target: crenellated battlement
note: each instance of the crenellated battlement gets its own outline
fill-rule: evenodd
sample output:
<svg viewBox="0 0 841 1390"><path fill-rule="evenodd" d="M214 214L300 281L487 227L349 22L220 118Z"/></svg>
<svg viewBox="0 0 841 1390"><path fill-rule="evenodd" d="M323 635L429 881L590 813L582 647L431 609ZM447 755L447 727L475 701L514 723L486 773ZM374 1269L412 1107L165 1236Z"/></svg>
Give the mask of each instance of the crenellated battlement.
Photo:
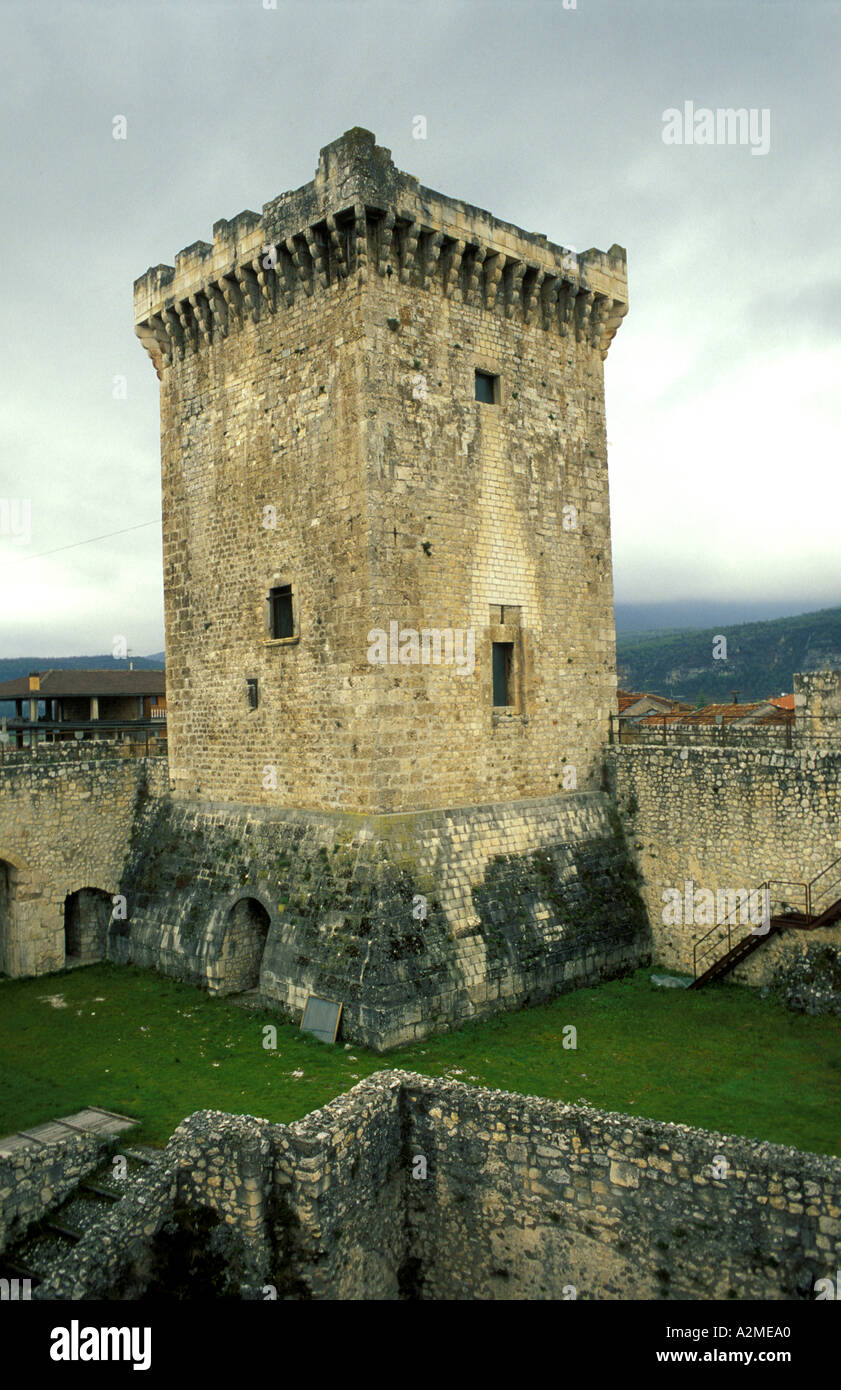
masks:
<svg viewBox="0 0 841 1390"><path fill-rule="evenodd" d="M377 275L457 299L592 346L604 357L628 307L626 257L621 247L575 253L468 204L433 191L396 168L387 149L377 146L372 134L357 127L323 149L314 181L293 192L284 193L263 207L262 216L248 210L214 225L212 243L198 241L176 254L175 266L154 266L134 283L135 330L160 376L176 355L200 350L244 325L291 308L299 298L334 292Z"/></svg>

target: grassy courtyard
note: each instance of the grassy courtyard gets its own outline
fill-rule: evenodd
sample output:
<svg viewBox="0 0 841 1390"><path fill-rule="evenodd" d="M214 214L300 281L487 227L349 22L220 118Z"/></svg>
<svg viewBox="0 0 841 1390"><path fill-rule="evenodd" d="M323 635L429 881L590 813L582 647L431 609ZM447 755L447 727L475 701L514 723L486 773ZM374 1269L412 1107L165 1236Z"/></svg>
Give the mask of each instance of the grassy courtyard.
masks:
<svg viewBox="0 0 841 1390"><path fill-rule="evenodd" d="M795 1015L749 989L721 985L694 993L654 988L645 970L623 980L565 995L548 1005L506 1014L378 1056L357 1045L324 1046L274 1015L253 1013L151 972L102 964L35 979L0 982L0 1135L94 1104L141 1119L137 1141L163 1145L182 1117L204 1107L256 1115L281 1123L300 1118L379 1069L397 1067L485 1086L570 1101L841 1155L841 1020ZM277 1050L263 1049L263 1027L270 1022L277 1028ZM564 1048L564 1027L572 1023L577 1031L577 1048Z"/></svg>

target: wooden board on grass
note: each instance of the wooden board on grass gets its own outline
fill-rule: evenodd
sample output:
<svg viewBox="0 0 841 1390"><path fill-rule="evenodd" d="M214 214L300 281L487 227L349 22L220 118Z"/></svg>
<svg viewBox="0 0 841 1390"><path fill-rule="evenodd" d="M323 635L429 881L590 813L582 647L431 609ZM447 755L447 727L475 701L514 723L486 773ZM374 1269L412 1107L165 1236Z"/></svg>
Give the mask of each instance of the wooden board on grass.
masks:
<svg viewBox="0 0 841 1390"><path fill-rule="evenodd" d="M343 1004L313 995L309 995L301 1022L300 1029L311 1033L322 1041L332 1044L336 1041Z"/></svg>

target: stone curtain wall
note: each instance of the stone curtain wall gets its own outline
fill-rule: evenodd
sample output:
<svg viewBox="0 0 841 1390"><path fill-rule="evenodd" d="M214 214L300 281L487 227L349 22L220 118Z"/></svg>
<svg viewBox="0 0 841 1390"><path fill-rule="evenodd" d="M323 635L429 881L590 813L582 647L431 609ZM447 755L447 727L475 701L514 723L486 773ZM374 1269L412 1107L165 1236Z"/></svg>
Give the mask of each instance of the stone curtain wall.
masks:
<svg viewBox="0 0 841 1390"><path fill-rule="evenodd" d="M64 965L64 906L67 895L86 888L99 889L110 896L121 892L121 874L129 849L135 815L146 795L167 789L167 772L165 759L81 758L74 752L14 761L0 768L0 859L5 865L6 891L0 904L0 971L12 976L33 975L59 969Z"/></svg>
<svg viewBox="0 0 841 1390"><path fill-rule="evenodd" d="M800 749L808 740L795 729L789 733L784 725L763 725L741 727L708 725L666 725L665 732L662 724L646 726L636 725L629 721L621 726L621 735L615 741L624 745L680 747L685 746L716 747L747 747L764 751L791 746Z"/></svg>
<svg viewBox="0 0 841 1390"><path fill-rule="evenodd" d="M706 1131L385 1070L297 1124L278 1127L253 1118L199 1112L180 1125L156 1168L79 1243L40 1298L139 1297L161 1268L162 1239L176 1223L188 1248L184 1265L215 1281L217 1295L284 1298L349 1299L665 1299L810 1300L818 1278L832 1277L841 1260L841 1161ZM205 1270L200 1270L194 1255L207 1249Z"/></svg>
<svg viewBox="0 0 841 1390"><path fill-rule="evenodd" d="M76 765L95 761L132 758L136 756L137 744L146 742L141 732L135 739L97 737L78 741L68 739L57 743L39 743L34 747L15 748L11 743L3 744L0 753L0 771L7 766L26 766L46 764L53 766L68 763ZM150 737L149 746L149 756L160 759L165 766L166 750L166 739L156 740ZM87 720L90 700L85 700L86 709L79 717Z"/></svg>
<svg viewBox="0 0 841 1390"><path fill-rule="evenodd" d="M651 923L655 961L671 969L692 973L694 943L711 928L706 924L663 925L663 890L676 887L683 895L685 880L692 880L696 888L754 890L764 879L810 880L841 853L841 752L695 748L613 747L607 756L615 778L616 799L629 843L642 875L641 889ZM730 978L741 983L767 984L783 957L798 953L808 944L841 942L841 929L838 925L807 933L790 930L774 936L732 972Z"/></svg>
<svg viewBox="0 0 841 1390"><path fill-rule="evenodd" d="M387 812L551 795L563 787L595 788L616 684L602 359L627 308L626 254L618 246L569 258L559 246L420 185L359 128L322 150L315 181L215 227L213 244L197 242L135 282L135 326L161 380L163 536L170 764L178 795L275 807ZM369 662L369 632L402 630L474 633L475 669L459 676L454 663ZM511 641L517 648L516 707L494 716L491 677L491 641ZM272 641L264 620L270 587L291 585L295 635ZM476 369L500 376L499 401L492 406L475 400ZM258 681L256 709L248 705L247 681Z"/></svg>
<svg viewBox="0 0 841 1390"><path fill-rule="evenodd" d="M135 838L123 882L130 919L111 930L109 956L203 983L217 993L243 985L229 974L229 942L240 912L268 913L269 927L258 984L263 997L300 1017L309 992L343 1001L343 1035L381 1050L485 1014L551 997L556 992L634 969L648 954L647 927L633 872L606 798L600 793L571 793L562 797L403 816L370 817L150 800Z"/></svg>
<svg viewBox="0 0 841 1390"><path fill-rule="evenodd" d="M61 1202L71 1191L101 1163L109 1145L100 1137L80 1134L45 1146L29 1145L0 1156L0 1251L4 1250L24 1233L25 1228Z"/></svg>

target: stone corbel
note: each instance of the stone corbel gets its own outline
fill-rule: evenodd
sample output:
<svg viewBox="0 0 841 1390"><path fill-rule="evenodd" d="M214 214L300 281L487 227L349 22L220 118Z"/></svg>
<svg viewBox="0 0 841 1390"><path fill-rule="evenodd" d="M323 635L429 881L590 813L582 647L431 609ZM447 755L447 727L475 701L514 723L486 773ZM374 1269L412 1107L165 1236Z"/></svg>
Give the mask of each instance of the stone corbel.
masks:
<svg viewBox="0 0 841 1390"><path fill-rule="evenodd" d="M174 308L167 308L161 312L161 320L165 331L170 341L170 361L174 360L176 349L183 357L184 349L184 335L179 317Z"/></svg>
<svg viewBox="0 0 841 1390"><path fill-rule="evenodd" d="M513 317L517 308L522 306L522 289L523 279L527 266L522 262L514 262L510 276L506 276L505 293L505 315L509 320Z"/></svg>
<svg viewBox="0 0 841 1390"><path fill-rule="evenodd" d="M277 268L277 248L271 248L274 252L275 267L264 265L265 260L270 259L268 252L263 252L252 261L252 267L257 283L260 296L268 312L273 312L275 301L275 291Z"/></svg>
<svg viewBox="0 0 841 1390"><path fill-rule="evenodd" d="M522 291L523 312L524 322L530 326L534 326L537 316L537 311L540 304L540 295L545 273L544 269L531 263L527 268L529 272L528 279L524 279Z"/></svg>
<svg viewBox="0 0 841 1390"><path fill-rule="evenodd" d="M367 219L366 210L364 204L356 204L354 210L354 225L356 268L359 279L362 284L367 283L368 273L368 252Z"/></svg>
<svg viewBox="0 0 841 1390"><path fill-rule="evenodd" d="M507 259L504 253L490 251L485 254L485 303L488 310L493 311L496 305L500 283Z"/></svg>
<svg viewBox="0 0 841 1390"><path fill-rule="evenodd" d="M348 267L344 241L343 228L337 223L335 215L331 214L326 218L328 231L336 262L339 277L344 278L348 275Z"/></svg>
<svg viewBox="0 0 841 1390"><path fill-rule="evenodd" d="M322 289L327 289L329 282L328 249L327 243L318 234L314 227L306 227L303 233L308 247L315 272Z"/></svg>
<svg viewBox="0 0 841 1390"><path fill-rule="evenodd" d="M420 225L410 217L402 217L404 221L408 223L402 230L402 234L400 238L401 246L401 259L399 278L401 283L406 284L410 282L411 274L417 263L417 250L420 233Z"/></svg>
<svg viewBox="0 0 841 1390"><path fill-rule="evenodd" d="M228 309L222 292L217 284L210 284L207 289L207 299L212 316L214 336L217 332L223 337L227 336L228 330Z"/></svg>
<svg viewBox="0 0 841 1390"><path fill-rule="evenodd" d="M443 283L444 298L450 298L459 281L459 277L465 249L465 243L462 239L451 243L446 254L447 260Z"/></svg>
<svg viewBox="0 0 841 1390"><path fill-rule="evenodd" d="M578 286L566 280L563 286L563 293L560 299L560 312L559 310L561 336L567 336L574 322L576 301L578 294Z"/></svg>
<svg viewBox="0 0 841 1390"><path fill-rule="evenodd" d="M590 322L590 342L595 349L600 347L605 327L613 302L611 298L597 293L595 297Z"/></svg>
<svg viewBox="0 0 841 1390"><path fill-rule="evenodd" d="M576 300L576 341L586 341L589 336L590 328L590 321L595 297L593 291L580 291Z"/></svg>
<svg viewBox="0 0 841 1390"><path fill-rule="evenodd" d="M624 317L628 311L628 303L614 300L610 311L606 318L600 344L600 348L602 360L606 358L611 343Z"/></svg>
<svg viewBox="0 0 841 1390"><path fill-rule="evenodd" d="M381 226L379 265L379 273L384 276L392 269L393 247L395 220L394 214L390 211L385 214Z"/></svg>
<svg viewBox="0 0 841 1390"><path fill-rule="evenodd" d="M228 274L220 278L219 287L224 299L227 311L227 318L229 330L233 321L241 319L243 312L242 298L239 286L234 278Z"/></svg>
<svg viewBox="0 0 841 1390"><path fill-rule="evenodd" d="M182 330L184 350L189 345L193 350L197 346L198 334L198 328L196 320L193 314L188 300L179 300L174 306Z"/></svg>
<svg viewBox="0 0 841 1390"><path fill-rule="evenodd" d="M250 266L242 265L236 268L236 277L241 291L244 309L248 313L255 324L259 322L259 314L260 292L255 273Z"/></svg>
<svg viewBox="0 0 841 1390"><path fill-rule="evenodd" d="M558 276L550 272L545 272L541 287L539 301L541 326L548 330L553 322L557 322L557 306L562 284L562 282Z"/></svg>
<svg viewBox="0 0 841 1390"><path fill-rule="evenodd" d="M440 258L444 237L443 233L437 232L432 232L424 235L423 262L421 277L421 284L424 289L429 289L436 266Z"/></svg>
<svg viewBox="0 0 841 1390"><path fill-rule="evenodd" d="M297 272L299 282L303 287L307 296L311 297L313 292L312 280L313 264L305 241L301 238L297 239L293 236L286 238L285 245Z"/></svg>
<svg viewBox="0 0 841 1390"><path fill-rule="evenodd" d="M471 248L468 264L467 278L463 296L465 303L476 304L480 303L481 290L480 285L483 264L487 253L482 245Z"/></svg>
<svg viewBox="0 0 841 1390"><path fill-rule="evenodd" d="M189 296L189 301L199 332L202 341L207 344L211 343L212 331L212 317L208 301L203 292L197 292Z"/></svg>
<svg viewBox="0 0 841 1390"><path fill-rule="evenodd" d="M288 308L292 308L295 301L295 291L298 280L297 270L293 260L284 243L279 243L276 248L278 257L276 269L276 284L282 293L284 305Z"/></svg>
<svg viewBox="0 0 841 1390"><path fill-rule="evenodd" d="M170 343L161 323L157 316L153 316L146 322L135 326L136 335L149 356L160 380L162 368L170 365L171 360Z"/></svg>

